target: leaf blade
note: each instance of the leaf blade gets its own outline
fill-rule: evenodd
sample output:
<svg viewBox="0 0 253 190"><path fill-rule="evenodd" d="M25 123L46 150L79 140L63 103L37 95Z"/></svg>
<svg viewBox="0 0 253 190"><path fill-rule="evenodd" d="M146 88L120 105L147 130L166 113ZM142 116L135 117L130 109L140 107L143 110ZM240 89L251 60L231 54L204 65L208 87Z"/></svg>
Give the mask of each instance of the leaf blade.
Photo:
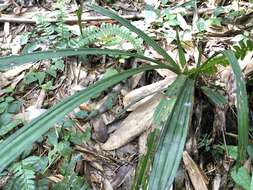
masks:
<svg viewBox="0 0 253 190"><path fill-rule="evenodd" d="M226 105L228 104L228 100L223 96L219 93L210 88L209 88L206 86L202 86L201 89L205 95L209 98L214 105L219 107L222 108Z"/></svg>
<svg viewBox="0 0 253 190"><path fill-rule="evenodd" d="M155 60L144 56L139 54L129 52L120 50L114 50L95 48L80 48L78 49L70 49L54 50L39 52L35 52L27 54L9 56L7 57L1 57L0 60L0 71L4 71L13 67L21 65L25 63L37 61L45 59L49 59L58 57L62 57L78 55L84 55L82 54L91 55L121 55L139 58L140 59L156 63L156 64L165 65ZM170 65L166 65L167 68L175 72L177 71L172 67Z"/></svg>
<svg viewBox="0 0 253 190"><path fill-rule="evenodd" d="M179 33L177 29L176 31L176 38L178 49L179 56L179 60L181 67L183 70L185 69L186 61L184 50L181 43L179 36Z"/></svg>
<svg viewBox="0 0 253 190"><path fill-rule="evenodd" d="M177 100L174 108L167 121L166 125L163 130L162 133L157 150L154 161L153 168L150 179L149 186L150 189L167 189L171 185L173 181L181 159L185 143L192 110L193 98L194 80L190 79L187 79L184 84L180 94Z"/></svg>
<svg viewBox="0 0 253 190"><path fill-rule="evenodd" d="M230 50L225 50L227 51L222 52L227 58L232 68L235 77L236 85L237 108L237 115L238 135L238 154L237 161L238 166L242 165L246 159L247 155L246 153L248 142L249 125L249 121L248 114L249 114L248 101L246 87L242 72L236 57L234 53Z"/></svg>
<svg viewBox="0 0 253 190"><path fill-rule="evenodd" d="M155 150L160 132L161 127L165 124L166 120L171 113L176 101L176 98L181 90L183 86L186 79L187 78L183 75L179 75L173 83L167 88L166 95L165 97L161 99L157 107L156 108L153 118L153 122L155 127L154 131L149 135L148 140L148 148L147 153L140 158L139 161L137 168L135 181L132 187L132 190L143 189L147 189L148 181L150 172L149 172L153 158L154 158Z"/></svg>

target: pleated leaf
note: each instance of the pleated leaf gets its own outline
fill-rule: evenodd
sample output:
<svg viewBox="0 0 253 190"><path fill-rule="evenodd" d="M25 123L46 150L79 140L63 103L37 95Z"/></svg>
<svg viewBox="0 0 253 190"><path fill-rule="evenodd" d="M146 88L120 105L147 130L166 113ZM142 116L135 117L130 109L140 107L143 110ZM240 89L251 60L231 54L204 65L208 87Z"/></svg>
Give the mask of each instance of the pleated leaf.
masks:
<svg viewBox="0 0 253 190"><path fill-rule="evenodd" d="M132 186L132 190L147 189L148 182L149 178L149 172L151 165L153 157L154 157L156 144L157 144L157 140L159 135L159 131L160 130L156 129L154 131L149 134L147 142L147 151L145 155L140 156L139 161L139 162L136 169L135 178L134 182Z"/></svg>
<svg viewBox="0 0 253 190"><path fill-rule="evenodd" d="M173 109L162 131L157 150L154 160L153 166L149 183L149 190L164 190L168 189L171 185L174 179L181 160L184 147L190 122L192 111L193 103L193 99L194 81L191 79L187 79L184 83L183 87L180 93Z"/></svg>
<svg viewBox="0 0 253 190"><path fill-rule="evenodd" d="M142 55L125 51L119 50L114 50L95 48L80 48L78 49L70 49L54 50L38 52L35 52L27 54L15 55L11 56L3 57L0 58L0 71L4 71L12 68L16 66L22 65L29 62L33 62L42 60L47 59L55 58L59 57L63 57L79 55L109 55L120 56L118 55L133 57L148 61L153 62L157 64L162 64L160 62ZM171 70L176 72L176 70L172 67L168 65L166 67Z"/></svg>
<svg viewBox="0 0 253 190"><path fill-rule="evenodd" d="M157 144L160 131L162 125L163 127L174 106L178 96L181 91L182 88L187 77L183 75L179 75L176 79L168 88L166 92L166 96L163 98L161 100L155 111L154 116L154 122L155 129L149 136L147 145L148 149L146 154L140 157L136 172L136 177L134 183L132 187L133 190L146 189L147 189L148 182L150 173L151 164L154 157L155 151Z"/></svg>
<svg viewBox="0 0 253 190"><path fill-rule="evenodd" d="M222 53L227 57L229 63L231 66L235 77L236 85L236 89L237 109L237 115L238 135L238 151L237 162L238 166L242 165L246 159L247 153L246 155L246 151L248 143L249 123L249 119L248 117L249 113L248 102L247 94L245 81L235 54L231 51L227 50Z"/></svg>
<svg viewBox="0 0 253 190"><path fill-rule="evenodd" d="M58 121L82 103L87 101L91 98L97 95L108 88L129 77L140 72L154 69L163 68L165 66L157 65L155 66L147 66L139 68L126 71L107 78L103 80L101 80L76 94L65 99L48 110L43 114L34 120L29 124L23 127L7 138L7 139L0 143L0 173L25 150L33 143L37 140L44 134Z"/></svg>
<svg viewBox="0 0 253 190"><path fill-rule="evenodd" d="M166 51L162 48L151 38L141 30L136 27L129 22L129 21L124 18L123 18L111 11L102 7L98 6L93 4L94 5L88 5L89 8L92 9L101 14L109 17L116 20L122 25L126 27L130 30L138 35L151 47L161 55L163 56L166 61L172 65L175 70L180 71L180 69L176 62L172 59Z"/></svg>

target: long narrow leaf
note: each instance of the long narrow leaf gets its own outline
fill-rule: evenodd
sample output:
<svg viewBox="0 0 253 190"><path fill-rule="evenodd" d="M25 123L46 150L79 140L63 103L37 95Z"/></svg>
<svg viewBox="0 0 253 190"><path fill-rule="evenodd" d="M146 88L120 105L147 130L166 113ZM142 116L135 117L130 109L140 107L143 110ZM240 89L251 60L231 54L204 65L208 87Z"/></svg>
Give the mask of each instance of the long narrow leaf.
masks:
<svg viewBox="0 0 253 190"><path fill-rule="evenodd" d="M148 184L149 174L149 170L152 162L153 156L154 158L155 149L157 142L159 131L160 130L156 129L154 131L149 134L147 142L147 153L139 158L139 162L136 171L135 176L135 180L133 184L131 189L133 190L146 189L146 188Z"/></svg>
<svg viewBox="0 0 253 190"><path fill-rule="evenodd" d="M160 131L161 127L164 126L164 125L174 106L176 102L178 96L181 91L182 88L187 77L183 75L179 75L176 79L168 88L166 92L166 96L163 98L161 100L155 111L154 116L154 121L155 131L153 132L149 135L148 144L148 148L147 153L140 158L137 168L136 174L136 178L134 184L132 188L133 190L142 189L147 189L148 181L150 172L151 163L153 159L155 153L154 151L156 147L158 138Z"/></svg>
<svg viewBox="0 0 253 190"><path fill-rule="evenodd" d="M162 48L151 38L141 30L136 27L133 25L127 20L119 16L113 12L109 10L99 6L92 4L94 5L88 5L88 7L103 15L107 16L118 21L121 24L137 34L150 46L161 55L163 56L165 60L169 62L174 68L176 70L179 72L180 70L179 66L177 64L169 55L166 51Z"/></svg>
<svg viewBox="0 0 253 190"><path fill-rule="evenodd" d="M176 38L178 49L179 57L179 61L182 69L185 69L186 62L185 53L183 48L179 37L179 33L177 29L176 32Z"/></svg>
<svg viewBox="0 0 253 190"><path fill-rule="evenodd" d="M253 173L252 171L251 184L250 190L253 190Z"/></svg>
<svg viewBox="0 0 253 190"><path fill-rule="evenodd" d="M237 115L238 135L238 151L237 162L238 166L242 165L246 159L246 151L248 143L249 124L249 120L248 116L249 112L247 94L245 82L239 64L235 55L232 51L228 50L227 50L222 53L227 57L227 58L232 68L235 78L236 84L236 88L237 108Z"/></svg>
<svg viewBox="0 0 253 190"><path fill-rule="evenodd" d="M209 98L214 105L219 107L222 108L226 105L228 104L228 100L218 92L212 89L207 87L208 86L202 86L201 89L205 95Z"/></svg>
<svg viewBox="0 0 253 190"><path fill-rule="evenodd" d="M37 52L27 54L10 56L6 57L1 57L0 60L0 71L4 71L13 67L21 65L25 63L39 61L39 60L48 59L59 57L73 56L76 55L89 55L87 54L94 55L116 55L116 56L120 55L134 57L144 60L156 63L157 64L162 64L160 62L150 58L138 54L120 50L114 50L95 48L82 48L78 49L73 49L53 50L49 51ZM174 68L169 65L166 65L167 68L175 72L177 72Z"/></svg>
<svg viewBox="0 0 253 190"><path fill-rule="evenodd" d="M177 100L174 108L172 111L162 132L157 150L154 161L150 179L149 184L149 189L155 189L164 190L171 186L176 174L176 172L180 163L185 143L187 135L188 128L190 121L192 111L193 103L193 97L194 81L191 79L187 79L185 82L181 92Z"/></svg>
<svg viewBox="0 0 253 190"><path fill-rule="evenodd" d="M52 127L54 123L58 121L75 108L82 103L97 95L108 88L129 77L140 72L154 69L163 68L165 66L157 65L155 66L147 66L135 69L129 70L100 81L79 92L74 95L67 98L55 106L51 108L43 114L29 124L23 127L17 131L5 140L0 143L0 173L13 161L28 147L37 140Z"/></svg>

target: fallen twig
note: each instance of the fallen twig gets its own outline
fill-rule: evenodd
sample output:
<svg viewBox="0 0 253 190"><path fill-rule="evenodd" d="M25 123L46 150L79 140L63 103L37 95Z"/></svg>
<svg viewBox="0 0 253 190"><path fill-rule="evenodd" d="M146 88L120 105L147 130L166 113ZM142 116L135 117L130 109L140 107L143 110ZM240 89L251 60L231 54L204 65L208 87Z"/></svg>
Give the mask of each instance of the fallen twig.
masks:
<svg viewBox="0 0 253 190"><path fill-rule="evenodd" d="M0 18L0 23L6 22L15 23L33 24L37 23L36 22L36 19L33 18L15 17L8 15L4 15L2 14ZM90 16L88 17L82 18L81 22L99 21L109 21L114 20L110 18L105 16ZM129 20L138 20L143 19L143 16L139 15L123 15L122 17ZM76 16L71 16L66 19L64 19L64 22L69 24L73 24L78 22L78 20ZM50 18L46 20L51 23L57 22L57 19L55 18Z"/></svg>

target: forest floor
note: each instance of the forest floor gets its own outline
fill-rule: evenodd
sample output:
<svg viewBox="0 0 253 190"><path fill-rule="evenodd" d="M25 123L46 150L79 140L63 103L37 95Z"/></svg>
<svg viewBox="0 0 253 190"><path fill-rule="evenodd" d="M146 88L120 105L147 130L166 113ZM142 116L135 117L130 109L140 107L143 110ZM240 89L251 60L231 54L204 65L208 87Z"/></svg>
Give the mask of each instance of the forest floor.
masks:
<svg viewBox="0 0 253 190"><path fill-rule="evenodd" d="M202 49L201 57L205 60L217 52L237 46L243 54L239 62L244 74L247 87L250 117L250 129L248 151L248 159L244 164L244 170L237 175L230 174L234 167L238 152L237 142L238 138L235 87L235 81L229 65L221 66L201 77L196 86L192 118L181 163L171 189L179 190L184 189L231 189L240 188L249 189L250 172L252 171L253 145L252 110L252 97L253 50L246 52L248 41L252 41L253 5L252 1L222 1L218 0L195 2L196 1L152 0L115 1L105 0L97 3L106 8L111 8L154 39L167 50L173 59L178 60L179 56L176 50L176 31L178 30L189 68L193 68L197 57L196 50ZM148 135L154 129L153 114L165 90L176 78L176 74L168 70L160 69L135 75L101 94L82 104L60 121L24 153L16 163L21 163L28 157L35 156L40 157L41 171L36 173L36 186L47 189L101 189L130 189L135 180L135 173L140 156L146 153ZM82 19L82 27L86 33L93 36L92 29L98 34L86 42L79 40L81 35L76 14L78 7L76 2L70 0L62 1L10 1L0 1L0 56L14 55L33 52L76 47L101 47L142 52L146 55L158 60L162 57L146 45L141 38L117 26L117 22L87 9L84 4ZM146 64L137 59L123 57L101 56L87 56L71 57L40 61L35 64L31 63L0 73L0 143L17 129L28 123L65 98L105 78L124 70ZM0 189L15 189L15 178L9 169L0 178ZM223 98L222 106L210 100L201 89L202 84L210 87ZM3 105L8 105L8 111L3 109ZM119 37L111 31L118 31Z"/></svg>

